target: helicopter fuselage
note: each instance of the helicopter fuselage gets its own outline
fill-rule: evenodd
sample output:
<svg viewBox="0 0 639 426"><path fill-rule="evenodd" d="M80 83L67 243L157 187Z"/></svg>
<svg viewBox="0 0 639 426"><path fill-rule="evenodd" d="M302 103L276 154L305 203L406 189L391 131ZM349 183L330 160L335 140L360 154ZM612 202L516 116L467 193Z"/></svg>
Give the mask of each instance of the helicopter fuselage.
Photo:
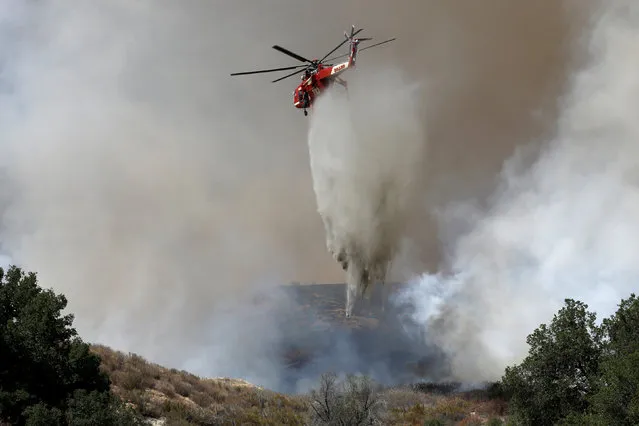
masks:
<svg viewBox="0 0 639 426"><path fill-rule="evenodd" d="M293 105L299 109L306 109L311 107L314 101L323 91L332 86L336 80L345 86L345 82L340 79L338 80L338 76L348 69L351 65L350 60L339 64L328 66L324 66L320 64L316 70L310 73L302 75L302 82L297 86L293 92Z"/></svg>

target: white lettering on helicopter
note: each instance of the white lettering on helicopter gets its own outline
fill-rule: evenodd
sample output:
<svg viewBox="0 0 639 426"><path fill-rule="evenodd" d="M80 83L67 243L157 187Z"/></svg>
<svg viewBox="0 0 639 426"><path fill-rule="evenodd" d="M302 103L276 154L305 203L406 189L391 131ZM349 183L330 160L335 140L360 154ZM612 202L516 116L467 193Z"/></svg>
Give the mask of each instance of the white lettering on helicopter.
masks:
<svg viewBox="0 0 639 426"><path fill-rule="evenodd" d="M320 94L320 89L317 87L313 87L312 92L313 90L313 92L316 96Z"/></svg>
<svg viewBox="0 0 639 426"><path fill-rule="evenodd" d="M343 63L334 67L333 68L331 74L334 74L346 68L347 66L347 62Z"/></svg>

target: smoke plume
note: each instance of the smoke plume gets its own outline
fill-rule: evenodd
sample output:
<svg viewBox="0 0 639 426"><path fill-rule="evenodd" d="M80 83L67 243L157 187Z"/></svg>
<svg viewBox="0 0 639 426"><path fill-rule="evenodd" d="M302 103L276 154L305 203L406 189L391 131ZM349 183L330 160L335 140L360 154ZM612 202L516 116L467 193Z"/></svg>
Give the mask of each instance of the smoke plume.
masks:
<svg viewBox="0 0 639 426"><path fill-rule="evenodd" d="M271 317L263 318L264 329L244 327L237 315L248 315L252 308L245 300L257 289L318 277L336 267L324 252L321 223L315 212L303 132L303 122L288 115L288 90L264 88L264 83L249 79L239 82L228 76L231 67L257 67L273 54L254 41L261 24L243 30L231 46L223 34L237 33L233 23L260 10L197 1L178 5L170 1L115 2L66 5L62 2L3 2L2 88L0 95L0 136L2 224L1 237L3 251L16 263L38 273L42 284L66 295L81 337L127 351L134 351L163 364L181 367L205 356L215 361L220 336L226 336L225 364L212 361L196 372L210 376L236 370L230 360L241 366L247 343L277 338ZM248 365L245 374L273 369ZM228 313L223 306L248 307Z"/></svg>
<svg viewBox="0 0 639 426"><path fill-rule="evenodd" d="M379 269L381 276L371 278L385 279L387 266L398 252L410 213L415 211L421 173L424 167L426 140L421 120L418 88L403 82L398 72L379 72L375 74L370 73L351 75L348 94L338 85L318 99L310 125L309 136L310 162L319 214L324 221L327 248L337 259L342 253L348 265L348 286L363 286L364 291L369 283L359 275L353 275L352 270L358 266L371 272Z"/></svg>
<svg viewBox="0 0 639 426"><path fill-rule="evenodd" d="M519 142L537 139L549 127L545 118L530 114L555 98L567 65L566 42L580 25L580 9L567 9L568 0L449 2L412 0L399 3L375 0L306 2L281 0L271 2L151 1L74 2L3 0L0 5L0 249L13 262L37 272L42 284L66 295L82 338L140 354L156 362L209 376L234 374L267 386L280 383L281 362L272 348L290 336L305 335L307 329L279 329L292 302L274 287L290 281L331 282L343 280L343 272L326 251L322 221L318 215L306 142L308 120L292 107L293 79L270 85L270 76L228 77L231 72L298 64L270 48L277 43L303 55L320 57L342 41L342 32L355 24L375 39L398 37L397 42L359 53L358 72L386 68L400 71L363 78L354 72L353 91L362 88L355 100L364 111L350 113L358 131L371 132L362 122L368 114L381 114L381 94L387 94L408 119L419 113L421 129L428 128L428 162L420 187L421 221L408 221L412 251L399 268L403 274L436 265L443 253L435 221L425 213L445 202L489 194L496 170ZM328 343L340 366L367 370L364 357L341 339ZM409 94L418 113L394 102ZM400 76L421 86L415 93L400 81ZM318 368L332 366L329 348ZM257 289L271 295L256 302L251 299ZM394 126L405 119L392 114ZM368 94L368 81L378 88ZM367 110L367 96L375 100Z"/></svg>
<svg viewBox="0 0 639 426"><path fill-rule="evenodd" d="M441 212L441 227L456 226L465 221L464 228L470 230L451 242L452 249L444 272L435 275L425 274L397 301L414 305L413 319L425 326L434 340L452 359L453 372L457 378L469 381L498 379L506 365L520 361L527 352L525 337L542 322L548 322L567 298L583 300L602 317L613 313L618 302L636 289L639 272L637 261L639 229L636 218L639 211L639 188L637 179L639 127L635 116L639 103L639 61L634 53L639 47L639 6L633 1L607 2L602 14L593 16L594 25L587 48L587 64L571 77L569 89L561 101L556 133L531 167L525 167L516 156L504 165L500 185L487 209L480 211L456 203Z"/></svg>

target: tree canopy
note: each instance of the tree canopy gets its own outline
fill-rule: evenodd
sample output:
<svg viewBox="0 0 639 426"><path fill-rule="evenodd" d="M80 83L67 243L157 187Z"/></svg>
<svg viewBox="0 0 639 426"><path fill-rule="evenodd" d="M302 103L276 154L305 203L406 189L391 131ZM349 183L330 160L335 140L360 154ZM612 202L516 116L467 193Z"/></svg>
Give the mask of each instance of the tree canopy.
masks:
<svg viewBox="0 0 639 426"><path fill-rule="evenodd" d="M110 392L110 380L100 369L100 357L90 352L88 344L84 343L72 326L74 318L72 314L61 315L67 304L65 296L40 288L35 272L25 273L20 267L12 266L5 270L0 267L0 352L2 359L0 366L0 421L18 425L85 424L119 425L138 424L136 417L121 404Z"/></svg>
<svg viewBox="0 0 639 426"><path fill-rule="evenodd" d="M507 368L501 382L503 392L508 396L513 419L519 424L549 425L558 424L591 425L630 425L639 424L639 300L633 293L628 299L622 300L616 313L597 326L595 313L589 312L586 304L570 299L565 299L565 305L553 318L549 325L542 324L526 338L530 348L528 356L518 365Z"/></svg>

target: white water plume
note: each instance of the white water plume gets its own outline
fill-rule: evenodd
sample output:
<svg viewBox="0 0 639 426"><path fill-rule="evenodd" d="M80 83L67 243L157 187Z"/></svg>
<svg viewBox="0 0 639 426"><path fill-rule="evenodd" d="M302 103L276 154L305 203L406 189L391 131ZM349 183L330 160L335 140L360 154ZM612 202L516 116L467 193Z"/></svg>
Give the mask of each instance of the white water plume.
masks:
<svg viewBox="0 0 639 426"><path fill-rule="evenodd" d="M567 298L582 300L602 318L613 313L620 300L636 290L639 279L639 125L636 116L639 105L639 61L636 52L639 47L639 5L629 1L611 3L594 27L589 46L589 65L574 76L569 91L563 100L556 135L532 167L526 170L513 158L502 172L502 184L489 210L466 216L472 230L454 242L449 264L454 276L424 274L398 301L413 304L415 309L414 317L451 357L456 378L465 381L498 379L506 366L521 360L527 353L526 336L541 323L549 321ZM465 206L451 206L441 217L444 227L452 221Z"/></svg>
<svg viewBox="0 0 639 426"><path fill-rule="evenodd" d="M425 135L419 112L419 87L404 83L397 72L388 71L369 76L350 76L348 95L337 85L317 101L312 116L308 139L313 183L319 212L325 224L327 249L336 255L344 252L351 268L356 257L363 262L361 266L371 270L380 267L383 271L380 278L385 278L385 268L396 254L414 201L425 154ZM358 279L349 274L349 280Z"/></svg>

